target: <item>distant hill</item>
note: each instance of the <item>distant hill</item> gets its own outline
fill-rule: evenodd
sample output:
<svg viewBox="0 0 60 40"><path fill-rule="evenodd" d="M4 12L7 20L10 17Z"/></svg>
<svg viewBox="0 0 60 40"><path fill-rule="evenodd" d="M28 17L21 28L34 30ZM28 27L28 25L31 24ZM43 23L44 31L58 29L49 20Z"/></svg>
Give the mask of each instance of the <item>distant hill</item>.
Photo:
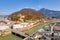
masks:
<svg viewBox="0 0 60 40"><path fill-rule="evenodd" d="M9 15L0 15L0 17L7 17Z"/></svg>
<svg viewBox="0 0 60 40"><path fill-rule="evenodd" d="M53 17L60 18L60 11L56 11L43 8L38 11L45 13L44 14L49 17Z"/></svg>
<svg viewBox="0 0 60 40"><path fill-rule="evenodd" d="M28 20L32 20L39 19L43 19L41 18L45 19L47 17L41 12L39 12L33 9L27 8L25 8L21 10L13 13L10 15L9 14L9 19L12 20L22 20L20 19Z"/></svg>

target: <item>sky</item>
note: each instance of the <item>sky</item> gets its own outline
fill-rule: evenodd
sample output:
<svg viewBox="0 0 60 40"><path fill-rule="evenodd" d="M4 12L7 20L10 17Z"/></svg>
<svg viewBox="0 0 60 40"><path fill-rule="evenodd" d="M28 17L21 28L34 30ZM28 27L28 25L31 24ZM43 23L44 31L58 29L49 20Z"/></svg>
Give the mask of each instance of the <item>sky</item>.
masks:
<svg viewBox="0 0 60 40"><path fill-rule="evenodd" d="M24 8L31 8L36 10L40 10L42 8L46 8L47 9L60 11L60 0L0 0L0 15L9 15L16 11L18 11Z"/></svg>

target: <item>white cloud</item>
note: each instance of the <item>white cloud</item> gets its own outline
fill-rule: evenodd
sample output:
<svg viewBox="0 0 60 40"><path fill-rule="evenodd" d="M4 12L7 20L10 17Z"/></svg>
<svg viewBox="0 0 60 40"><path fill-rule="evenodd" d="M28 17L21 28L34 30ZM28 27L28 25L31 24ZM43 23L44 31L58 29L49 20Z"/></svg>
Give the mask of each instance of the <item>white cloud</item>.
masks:
<svg viewBox="0 0 60 40"><path fill-rule="evenodd" d="M42 8L45 8L40 5L38 5L37 8L38 10Z"/></svg>
<svg viewBox="0 0 60 40"><path fill-rule="evenodd" d="M0 15L8 15L12 13L10 10L0 10Z"/></svg>

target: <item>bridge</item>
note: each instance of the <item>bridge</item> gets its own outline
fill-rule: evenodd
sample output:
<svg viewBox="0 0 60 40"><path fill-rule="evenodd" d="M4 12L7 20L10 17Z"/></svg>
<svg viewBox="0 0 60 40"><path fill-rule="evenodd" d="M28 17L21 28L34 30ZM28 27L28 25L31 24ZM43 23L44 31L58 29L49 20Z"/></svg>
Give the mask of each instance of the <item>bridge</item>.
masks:
<svg viewBox="0 0 60 40"><path fill-rule="evenodd" d="M13 34L18 35L24 38L28 37L29 35L20 31L16 30L10 29Z"/></svg>

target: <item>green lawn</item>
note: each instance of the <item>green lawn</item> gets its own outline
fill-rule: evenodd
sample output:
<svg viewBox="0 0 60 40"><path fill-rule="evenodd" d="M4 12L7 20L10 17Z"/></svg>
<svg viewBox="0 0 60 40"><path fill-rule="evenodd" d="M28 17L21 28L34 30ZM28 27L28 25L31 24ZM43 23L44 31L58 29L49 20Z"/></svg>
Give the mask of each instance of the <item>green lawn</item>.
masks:
<svg viewBox="0 0 60 40"><path fill-rule="evenodd" d="M23 40L23 39L12 34L11 35L5 36L0 36L0 40Z"/></svg>
<svg viewBox="0 0 60 40"><path fill-rule="evenodd" d="M37 25L29 30L22 31L28 34L32 34L36 32L38 31L36 30L38 30L43 26L49 23L45 23Z"/></svg>

